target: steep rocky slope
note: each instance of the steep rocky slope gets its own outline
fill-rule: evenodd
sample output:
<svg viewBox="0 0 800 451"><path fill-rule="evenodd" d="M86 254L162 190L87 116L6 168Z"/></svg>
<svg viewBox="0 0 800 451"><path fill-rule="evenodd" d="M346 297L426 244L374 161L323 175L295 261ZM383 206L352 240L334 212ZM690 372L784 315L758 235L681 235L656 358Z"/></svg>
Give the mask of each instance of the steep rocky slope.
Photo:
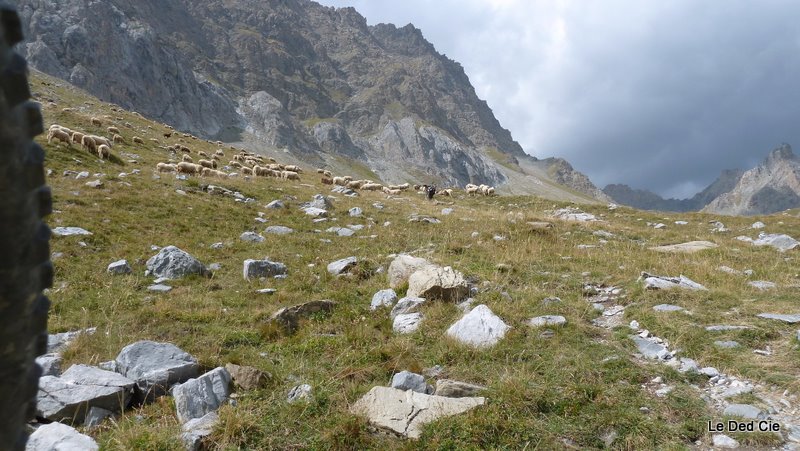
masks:
<svg viewBox="0 0 800 451"><path fill-rule="evenodd" d="M498 154L512 165L525 154L476 93L462 67L437 51L412 24L400 28L387 24L370 25L352 8L329 8L308 0L249 0L192 2L188 0L111 0L92 4L83 0L21 1L19 5L28 42L22 45L33 67L71 82L96 96L200 136L231 142L243 142L254 148L285 149L308 163L334 167L344 159L362 162L386 182L417 181L462 186L468 182L501 185L510 181L506 171L488 154ZM585 193L597 191L592 185Z"/></svg>
<svg viewBox="0 0 800 451"><path fill-rule="evenodd" d="M790 145L784 143L772 151L764 161L756 167L745 172L733 189L719 196L709 203L702 211L712 213L731 215L748 215L769 214L800 206L800 160L792 151Z"/></svg>

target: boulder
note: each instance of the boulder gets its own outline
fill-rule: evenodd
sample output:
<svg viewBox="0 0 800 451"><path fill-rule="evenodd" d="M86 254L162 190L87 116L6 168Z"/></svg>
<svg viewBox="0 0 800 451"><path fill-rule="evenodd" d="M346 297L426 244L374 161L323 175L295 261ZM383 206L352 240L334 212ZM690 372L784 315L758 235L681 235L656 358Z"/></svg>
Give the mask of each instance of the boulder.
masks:
<svg viewBox="0 0 800 451"><path fill-rule="evenodd" d="M653 307L653 310L657 312L673 312L684 311L686 310L682 307L676 305L666 304L660 304Z"/></svg>
<svg viewBox="0 0 800 451"><path fill-rule="evenodd" d="M80 433L75 429L67 425L58 422L54 422L49 424L39 426L30 436L26 445L26 451L97 451L99 447L95 440L89 436Z"/></svg>
<svg viewBox="0 0 800 451"><path fill-rule="evenodd" d="M583 222L587 222L596 221L597 219L594 215L587 213L575 208L567 208L556 210L553 213L553 217L559 219L566 221Z"/></svg>
<svg viewBox="0 0 800 451"><path fill-rule="evenodd" d="M692 290L708 290L705 287L689 279L682 275L678 277L657 276L642 272L640 279L644 279L645 289L672 289L676 288Z"/></svg>
<svg viewBox="0 0 800 451"><path fill-rule="evenodd" d="M485 305L482 304L477 306L455 323L448 328L446 334L460 342L478 348L485 348L493 346L503 338L510 327L497 316Z"/></svg>
<svg viewBox="0 0 800 451"><path fill-rule="evenodd" d="M271 320L276 322L289 332L294 332L299 326L301 320L317 313L330 313L336 305L335 301L327 300L321 300L317 301L312 301L289 307L282 308L273 314Z"/></svg>
<svg viewBox="0 0 800 451"><path fill-rule="evenodd" d="M775 248L781 252L784 252L800 246L800 242L789 236L784 234L766 234L762 232L756 240L752 241L752 244L756 246L770 246Z"/></svg>
<svg viewBox="0 0 800 451"><path fill-rule="evenodd" d="M225 368L218 367L194 379L190 379L183 383L175 386L172 391L179 421L185 423L192 419L200 418L211 412L215 411L226 402L231 392L231 376Z"/></svg>
<svg viewBox="0 0 800 451"><path fill-rule="evenodd" d="M122 259L109 264L107 268L107 272L114 274L131 274L132 270L126 259Z"/></svg>
<svg viewBox="0 0 800 451"><path fill-rule="evenodd" d="M388 277L390 288L399 288L407 282L412 273L416 272L418 270L431 265L431 263L424 259L404 254L401 254L394 259L390 264L388 270Z"/></svg>
<svg viewBox="0 0 800 451"><path fill-rule="evenodd" d="M738 417L755 420L762 420L767 418L767 414L757 407L747 404L729 404L724 411L722 415Z"/></svg>
<svg viewBox="0 0 800 451"><path fill-rule="evenodd" d="M718 248L717 244L707 241L690 241L692 242L652 247L649 249L651 250L664 253L693 253L704 250Z"/></svg>
<svg viewBox="0 0 800 451"><path fill-rule="evenodd" d="M264 233L270 234L281 235L286 235L291 233L295 230L285 226L276 225L274 226L270 226L265 228Z"/></svg>
<svg viewBox="0 0 800 451"><path fill-rule="evenodd" d="M393 320L393 332L400 334L407 334L415 332L419 327L422 321L423 317L422 313L416 312L414 313L398 314Z"/></svg>
<svg viewBox="0 0 800 451"><path fill-rule="evenodd" d="M199 365L194 357L172 344L149 341L139 341L124 347L115 359L118 373L136 381L135 392L135 399L140 402L145 401L151 401L157 397L166 394L168 389L175 383L181 383L198 375Z"/></svg>
<svg viewBox="0 0 800 451"><path fill-rule="evenodd" d="M461 273L449 267L440 267L428 266L415 271L409 278L409 284L407 296L412 297L421 297L430 300L434 300L438 299L451 302L458 302L464 298L469 294L469 286L464 277Z"/></svg>
<svg viewBox="0 0 800 451"><path fill-rule="evenodd" d="M82 228L78 227L56 227L51 230L52 235L57 236L62 236L85 235L92 235L92 233Z"/></svg>
<svg viewBox="0 0 800 451"><path fill-rule="evenodd" d="M373 295L370 306L370 310L375 310L382 307L390 307L398 300L397 295L393 289L385 289L377 292Z"/></svg>
<svg viewBox="0 0 800 451"><path fill-rule="evenodd" d="M426 302L426 300L422 298L416 297L404 297L399 300L392 309L390 313L390 318L395 319L398 315L412 313L417 311L418 307Z"/></svg>
<svg viewBox="0 0 800 451"><path fill-rule="evenodd" d="M61 352L73 341L82 334L94 334L96 331L96 327L86 328L88 329L65 332L54 334L49 334L48 337L47 352L50 353Z"/></svg>
<svg viewBox="0 0 800 451"><path fill-rule="evenodd" d="M565 317L558 315L545 315L543 316L535 317L529 320L528 324L533 327L554 326L561 326L566 325L567 321Z"/></svg>
<svg viewBox="0 0 800 451"><path fill-rule="evenodd" d="M181 439L187 451L198 451L203 449L203 439L211 434L214 428L219 421L219 415L215 412L210 412L200 418L192 419L183 424L182 429Z"/></svg>
<svg viewBox="0 0 800 451"><path fill-rule="evenodd" d="M358 260L356 256L352 256L347 258L338 260L331 263L327 265L327 271L332 275L336 276L344 274L356 264Z"/></svg>
<svg viewBox="0 0 800 451"><path fill-rule="evenodd" d="M248 281L254 278L267 277L273 277L287 274L287 267L283 263L273 262L267 259L261 260L248 259L243 262L243 278Z"/></svg>
<svg viewBox="0 0 800 451"><path fill-rule="evenodd" d="M317 209L330 210L333 206L331 199L321 194L315 194L310 202L302 204L302 207L319 208Z"/></svg>
<svg viewBox="0 0 800 451"><path fill-rule="evenodd" d="M250 231L245 231L240 236L240 240L246 242L259 243L265 241L264 237L254 232Z"/></svg>
<svg viewBox="0 0 800 451"><path fill-rule="evenodd" d="M756 315L760 318L767 319L771 319L781 321L792 324L800 322L800 314L779 314L763 313Z"/></svg>
<svg viewBox="0 0 800 451"><path fill-rule="evenodd" d="M171 279L177 279L191 274L208 275L209 272L204 265L192 256L184 251L174 246L168 246L161 249L159 253L147 260L146 265L147 269L153 274L158 277L165 277Z"/></svg>
<svg viewBox="0 0 800 451"><path fill-rule="evenodd" d="M56 353L51 353L36 357L35 361L42 369L42 376L59 376L61 369L61 364L63 360L60 354Z"/></svg>
<svg viewBox="0 0 800 451"><path fill-rule="evenodd" d="M434 393L436 396L440 396L454 398L462 398L475 396L486 389L486 387L448 379L441 379L436 381L436 388Z"/></svg>
<svg viewBox="0 0 800 451"><path fill-rule="evenodd" d="M85 365L72 365L61 377L45 376L40 378L37 399L37 415L52 421L64 421L82 424L90 407L98 407L115 412L119 412L128 406L133 394L134 381L120 374Z"/></svg>
<svg viewBox="0 0 800 451"><path fill-rule="evenodd" d="M236 365L237 364L227 363L225 368L231 376L232 379L235 385L245 390L253 390L266 387L271 378L270 374L253 367Z"/></svg>
<svg viewBox="0 0 800 451"><path fill-rule="evenodd" d="M484 404L486 399L482 397L452 398L423 394L411 390L405 391L387 387L375 386L352 406L351 413L365 416L371 424L408 438L417 439L422 435L422 428L425 424L441 418L461 414Z"/></svg>
<svg viewBox="0 0 800 451"><path fill-rule="evenodd" d="M302 209L306 215L317 218L323 218L328 216L328 214L327 210L322 209L313 207L303 207Z"/></svg>
<svg viewBox="0 0 800 451"><path fill-rule="evenodd" d="M645 358L650 359L667 360L671 358L672 356L665 346L637 335L630 336L636 345L639 351Z"/></svg>
<svg viewBox="0 0 800 451"><path fill-rule="evenodd" d="M84 422L84 427L90 428L95 427L99 425L106 419L114 416L114 412L109 410L98 407L90 407L85 417Z"/></svg>
<svg viewBox="0 0 800 451"><path fill-rule="evenodd" d="M407 371L402 371L393 375L390 387L401 390L411 390L420 393L425 393L430 394L430 386L426 383L425 378L421 375Z"/></svg>

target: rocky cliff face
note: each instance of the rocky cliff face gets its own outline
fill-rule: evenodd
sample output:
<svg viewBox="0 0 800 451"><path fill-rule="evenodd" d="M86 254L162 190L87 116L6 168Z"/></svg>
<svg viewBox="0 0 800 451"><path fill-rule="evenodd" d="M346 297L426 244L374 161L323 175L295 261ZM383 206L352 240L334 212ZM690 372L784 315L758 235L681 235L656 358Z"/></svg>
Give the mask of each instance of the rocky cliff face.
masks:
<svg viewBox="0 0 800 451"><path fill-rule="evenodd" d="M316 163L334 155L361 160L389 182L400 178L462 185L469 182L501 185L508 179L487 153L498 152L511 160L525 154L506 129L501 126L486 103L478 98L461 65L442 55L411 24L401 28L385 24L370 26L353 8L327 8L308 0L136 0L106 0L98 3L85 0L20 0L19 7L28 41L22 45L31 66L64 79L106 100L204 137L233 141L252 136L262 145L284 150Z"/></svg>
<svg viewBox="0 0 800 451"><path fill-rule="evenodd" d="M721 195L709 203L702 211L706 212L729 215L748 215L769 214L791 208L800 207L800 159L793 154L791 147L787 144L783 144L771 152L765 160L758 166L745 172L731 190Z"/></svg>

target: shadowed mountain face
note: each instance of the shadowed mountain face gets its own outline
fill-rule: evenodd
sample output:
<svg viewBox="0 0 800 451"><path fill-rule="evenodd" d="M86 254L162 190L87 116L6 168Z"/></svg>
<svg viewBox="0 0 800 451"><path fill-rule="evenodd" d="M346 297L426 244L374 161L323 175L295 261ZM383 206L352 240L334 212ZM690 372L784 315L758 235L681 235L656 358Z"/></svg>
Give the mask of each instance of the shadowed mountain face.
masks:
<svg viewBox="0 0 800 451"><path fill-rule="evenodd" d="M664 199L654 193L644 190L636 190L624 185L608 185L602 191L619 203L646 210L677 211L701 211L729 215L754 215L769 214L800 206L800 161L788 144L782 144L771 152L763 162L749 171L733 170L723 171L719 178L701 192L689 199Z"/></svg>
<svg viewBox="0 0 800 451"><path fill-rule="evenodd" d="M66 80L104 99L200 136L232 142L254 138L258 144L288 150L309 162L321 164L336 155L362 161L387 182L415 179L462 185L469 182L501 185L508 179L491 154L512 162L525 154L494 116L487 104L478 98L462 67L436 51L415 26L371 25L352 8L333 9L307 0L235 0L227 1L153 0L88 2L84 0L20 0L19 6L27 39L21 46L33 67Z"/></svg>

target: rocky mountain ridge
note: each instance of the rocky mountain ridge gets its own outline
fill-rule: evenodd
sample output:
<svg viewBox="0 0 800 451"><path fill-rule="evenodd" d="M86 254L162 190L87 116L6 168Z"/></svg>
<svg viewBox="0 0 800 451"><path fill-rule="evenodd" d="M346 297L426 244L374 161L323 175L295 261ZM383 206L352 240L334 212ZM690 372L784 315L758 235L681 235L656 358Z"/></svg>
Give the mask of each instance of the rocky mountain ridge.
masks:
<svg viewBox="0 0 800 451"><path fill-rule="evenodd" d="M361 162L385 182L416 181L462 186L468 182L503 186L516 176L508 172L525 153L476 93L461 65L436 51L415 26L370 25L354 8L327 8L309 0L234 1L144 0L133 2L114 0L90 4L82 0L21 0L19 6L27 40L22 47L32 67L66 80L100 98L203 137L288 152L310 164L333 167L343 159ZM558 171L561 179L585 198L599 191L581 174ZM538 193L535 183L526 192ZM497 163L496 154L510 165Z"/></svg>
<svg viewBox="0 0 800 451"><path fill-rule="evenodd" d="M715 181L702 191L689 199L665 199L650 191L633 189L625 185L612 184L605 187L603 192L619 203L641 209L684 212L689 211L700 211L728 215L751 215L770 214L792 208L800 207L800 159L792 153L791 145L784 143L771 151L764 161L754 168L744 171L737 169L723 171Z"/></svg>

